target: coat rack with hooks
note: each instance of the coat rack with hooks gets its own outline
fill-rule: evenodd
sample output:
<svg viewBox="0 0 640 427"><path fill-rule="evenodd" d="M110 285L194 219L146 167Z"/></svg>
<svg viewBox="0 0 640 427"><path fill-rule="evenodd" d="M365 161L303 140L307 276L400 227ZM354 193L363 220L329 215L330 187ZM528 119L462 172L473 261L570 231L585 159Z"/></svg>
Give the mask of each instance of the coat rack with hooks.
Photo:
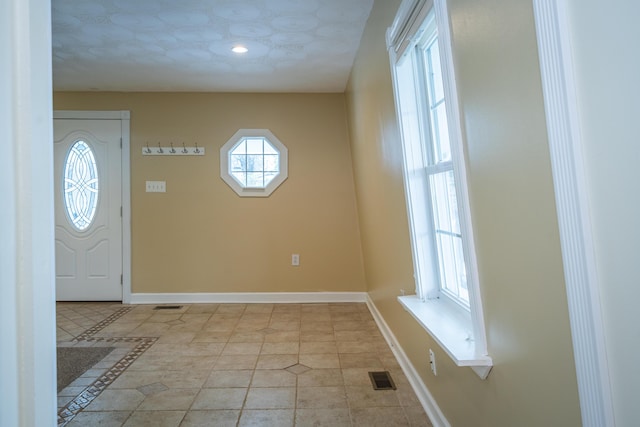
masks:
<svg viewBox="0 0 640 427"><path fill-rule="evenodd" d="M184 142L181 146L176 146L172 143L170 143L170 146L161 146L159 142L156 146L151 146L147 143L142 149L142 154L149 156L192 156L205 155L205 147L199 147L196 142L195 147L186 147Z"/></svg>

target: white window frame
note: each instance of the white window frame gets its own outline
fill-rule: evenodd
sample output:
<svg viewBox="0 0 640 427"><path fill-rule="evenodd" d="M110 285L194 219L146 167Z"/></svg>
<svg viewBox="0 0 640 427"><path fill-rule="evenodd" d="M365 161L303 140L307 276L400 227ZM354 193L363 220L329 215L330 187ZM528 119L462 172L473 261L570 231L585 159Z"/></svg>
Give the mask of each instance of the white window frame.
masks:
<svg viewBox="0 0 640 427"><path fill-rule="evenodd" d="M221 177L240 197L269 197L288 177L288 149L269 129L240 129L220 148L220 171ZM270 145L278 151L279 157L279 173L264 187L244 187L238 180L234 178L229 169L230 157L230 153L242 139L254 137L264 138L269 141Z"/></svg>
<svg viewBox="0 0 640 427"><path fill-rule="evenodd" d="M482 379L486 378L493 364L488 354L469 206L463 143L463 137L452 56L451 40L446 0L403 0L392 26L387 33L387 46L389 51L398 119L402 137L405 189L410 229L416 286L416 295L398 297L401 304L427 331L458 366L470 366ZM429 190L429 177L426 171L428 164L426 151L431 149L429 124L423 110L429 106L425 91L415 81L415 69L410 71L406 62L417 59L416 49L420 49L419 43L429 35L428 31L437 32L452 158L451 163L454 175L461 233L463 237L464 256L469 297L468 306L445 292L441 291L437 251ZM410 90L403 92L409 80L411 84Z"/></svg>

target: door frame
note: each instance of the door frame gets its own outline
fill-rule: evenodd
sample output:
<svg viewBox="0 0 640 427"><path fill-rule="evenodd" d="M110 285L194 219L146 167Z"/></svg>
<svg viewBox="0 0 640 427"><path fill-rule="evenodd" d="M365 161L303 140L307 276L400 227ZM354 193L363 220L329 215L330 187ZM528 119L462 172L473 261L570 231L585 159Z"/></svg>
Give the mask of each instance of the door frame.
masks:
<svg viewBox="0 0 640 427"><path fill-rule="evenodd" d="M573 60L571 48L570 26L566 0L534 0L533 4L539 55L542 87L544 100L562 254L579 397L583 426L615 426L614 407L606 350L606 340L600 298L600 285L596 268L591 217L587 199L588 185L583 157L584 144L580 129Z"/></svg>
<svg viewBox="0 0 640 427"><path fill-rule="evenodd" d="M121 126L121 160L122 234L122 273L123 277L122 290L122 304L131 304L131 196L130 173L130 111L125 110L111 111L79 111L55 110L53 113L53 119L94 120L120 120Z"/></svg>

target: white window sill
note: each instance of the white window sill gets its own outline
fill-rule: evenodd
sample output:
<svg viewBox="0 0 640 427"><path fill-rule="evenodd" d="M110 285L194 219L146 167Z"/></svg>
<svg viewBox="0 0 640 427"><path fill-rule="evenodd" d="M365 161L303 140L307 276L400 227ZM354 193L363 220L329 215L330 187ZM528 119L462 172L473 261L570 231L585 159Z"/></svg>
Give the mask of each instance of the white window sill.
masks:
<svg viewBox="0 0 640 427"><path fill-rule="evenodd" d="M470 314L465 312L444 299L438 299L422 301L416 295L398 297L399 301L403 306L447 353L457 366L467 366L472 368L482 379L486 378L493 364L491 359L488 355L478 354L473 337L473 327Z"/></svg>

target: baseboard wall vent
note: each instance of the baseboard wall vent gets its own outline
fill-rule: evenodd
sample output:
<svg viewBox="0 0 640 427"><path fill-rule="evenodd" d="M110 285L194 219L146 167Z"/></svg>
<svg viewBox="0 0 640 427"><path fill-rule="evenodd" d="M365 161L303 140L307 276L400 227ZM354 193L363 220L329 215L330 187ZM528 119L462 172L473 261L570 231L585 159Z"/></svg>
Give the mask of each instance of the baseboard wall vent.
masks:
<svg viewBox="0 0 640 427"><path fill-rule="evenodd" d="M184 306L178 305L159 305L155 307L154 306L154 310L175 310L180 309Z"/></svg>
<svg viewBox="0 0 640 427"><path fill-rule="evenodd" d="M396 390L396 387L393 381L389 372L387 371L382 371L378 372L368 372L371 381L373 386L374 390Z"/></svg>

